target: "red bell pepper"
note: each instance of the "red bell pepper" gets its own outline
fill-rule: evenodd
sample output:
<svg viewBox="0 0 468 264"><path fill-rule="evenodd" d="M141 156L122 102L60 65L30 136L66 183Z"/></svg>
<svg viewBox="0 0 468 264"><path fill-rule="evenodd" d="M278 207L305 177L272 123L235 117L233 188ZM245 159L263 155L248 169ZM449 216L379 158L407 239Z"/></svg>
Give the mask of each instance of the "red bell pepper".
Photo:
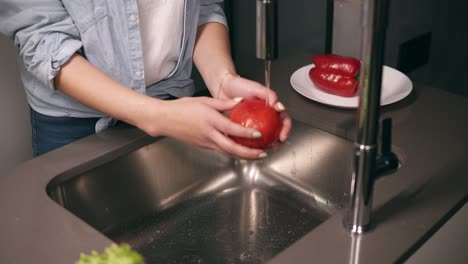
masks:
<svg viewBox="0 0 468 264"><path fill-rule="evenodd" d="M328 93L345 97L352 97L356 95L358 84L357 80L353 77L339 74L322 69L314 67L309 72L309 76L310 78L316 86L318 88L323 91Z"/></svg>
<svg viewBox="0 0 468 264"><path fill-rule="evenodd" d="M309 76L312 82L321 90L328 93L345 97L352 97L356 95L358 87L358 83L357 79L360 69L361 64L358 59L351 57L346 57L334 54L323 55L322 54L312 56L312 61L315 65L309 72Z"/></svg>
<svg viewBox="0 0 468 264"><path fill-rule="evenodd" d="M325 70L334 71L338 73L347 75L356 76L359 72L361 65L360 61L353 57L345 57L340 55L332 54L319 54L312 57L312 61L316 67Z"/></svg>

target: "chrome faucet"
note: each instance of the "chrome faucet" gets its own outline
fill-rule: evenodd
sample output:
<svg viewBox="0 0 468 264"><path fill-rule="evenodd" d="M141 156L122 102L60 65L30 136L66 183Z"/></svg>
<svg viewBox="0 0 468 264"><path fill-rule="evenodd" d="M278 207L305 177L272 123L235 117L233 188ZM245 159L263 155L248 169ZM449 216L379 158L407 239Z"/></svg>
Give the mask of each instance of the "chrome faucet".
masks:
<svg viewBox="0 0 468 264"><path fill-rule="evenodd" d="M277 57L278 50L277 49L277 0L257 0L256 5L256 58L264 60L265 64L265 86L270 87L270 75L271 61Z"/></svg>
<svg viewBox="0 0 468 264"><path fill-rule="evenodd" d="M387 17L388 5L388 0L361 0L362 18L361 61L359 103L357 113L357 125L354 160L354 169L352 177L350 198L351 198L349 211L344 220L345 226L353 233L363 233L371 228L371 216L374 181L382 174L398 168L398 160L395 154L391 152L391 119L384 120L379 130L379 119L382 75ZM379 131L382 139L378 143Z"/></svg>

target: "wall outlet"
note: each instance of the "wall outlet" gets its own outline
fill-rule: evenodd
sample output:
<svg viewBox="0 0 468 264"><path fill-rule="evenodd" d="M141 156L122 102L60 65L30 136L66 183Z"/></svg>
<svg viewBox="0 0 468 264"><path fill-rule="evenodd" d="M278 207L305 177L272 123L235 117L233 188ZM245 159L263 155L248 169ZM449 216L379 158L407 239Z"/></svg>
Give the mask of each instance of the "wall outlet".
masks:
<svg viewBox="0 0 468 264"><path fill-rule="evenodd" d="M432 32L427 32L405 42L400 45L398 55L398 69L402 72L406 74L411 72L424 65L428 63L430 54L431 43L432 39Z"/></svg>

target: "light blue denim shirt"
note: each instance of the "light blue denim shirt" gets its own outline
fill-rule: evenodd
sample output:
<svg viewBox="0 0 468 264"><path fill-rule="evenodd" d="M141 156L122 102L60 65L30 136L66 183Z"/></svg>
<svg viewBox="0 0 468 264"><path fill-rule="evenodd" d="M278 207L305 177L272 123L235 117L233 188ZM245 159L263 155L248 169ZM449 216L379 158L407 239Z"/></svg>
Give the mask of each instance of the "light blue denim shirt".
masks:
<svg viewBox="0 0 468 264"><path fill-rule="evenodd" d="M111 125L115 120L68 97L54 87L54 79L63 64L67 62L74 53L79 53L94 65L114 79L129 88L141 93L164 99L170 95L180 97L193 95L194 89L193 82L190 78L192 71L192 57L197 27L208 22L218 22L227 26L221 0L185 0L183 40L181 45L178 65L175 72L172 76L149 87L145 87L143 54L140 36L137 0L0 0L0 32L13 39L17 47L21 76L29 104L37 112L51 116L92 117L102 117L96 125L97 132Z"/></svg>

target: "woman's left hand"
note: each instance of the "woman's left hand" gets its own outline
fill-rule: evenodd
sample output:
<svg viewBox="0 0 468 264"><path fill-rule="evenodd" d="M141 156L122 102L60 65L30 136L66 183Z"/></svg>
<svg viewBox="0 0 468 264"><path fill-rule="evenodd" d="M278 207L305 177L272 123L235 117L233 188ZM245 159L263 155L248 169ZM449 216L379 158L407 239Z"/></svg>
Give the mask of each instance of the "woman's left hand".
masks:
<svg viewBox="0 0 468 264"><path fill-rule="evenodd" d="M229 73L222 77L218 90L214 91L213 97L220 99L232 99L236 98L243 99L262 99L268 102L270 106L277 110L281 115L283 125L280 134L280 141L285 141L290 132L292 123L291 119L287 113L283 104L278 100L278 96L274 91L259 83L233 74Z"/></svg>

